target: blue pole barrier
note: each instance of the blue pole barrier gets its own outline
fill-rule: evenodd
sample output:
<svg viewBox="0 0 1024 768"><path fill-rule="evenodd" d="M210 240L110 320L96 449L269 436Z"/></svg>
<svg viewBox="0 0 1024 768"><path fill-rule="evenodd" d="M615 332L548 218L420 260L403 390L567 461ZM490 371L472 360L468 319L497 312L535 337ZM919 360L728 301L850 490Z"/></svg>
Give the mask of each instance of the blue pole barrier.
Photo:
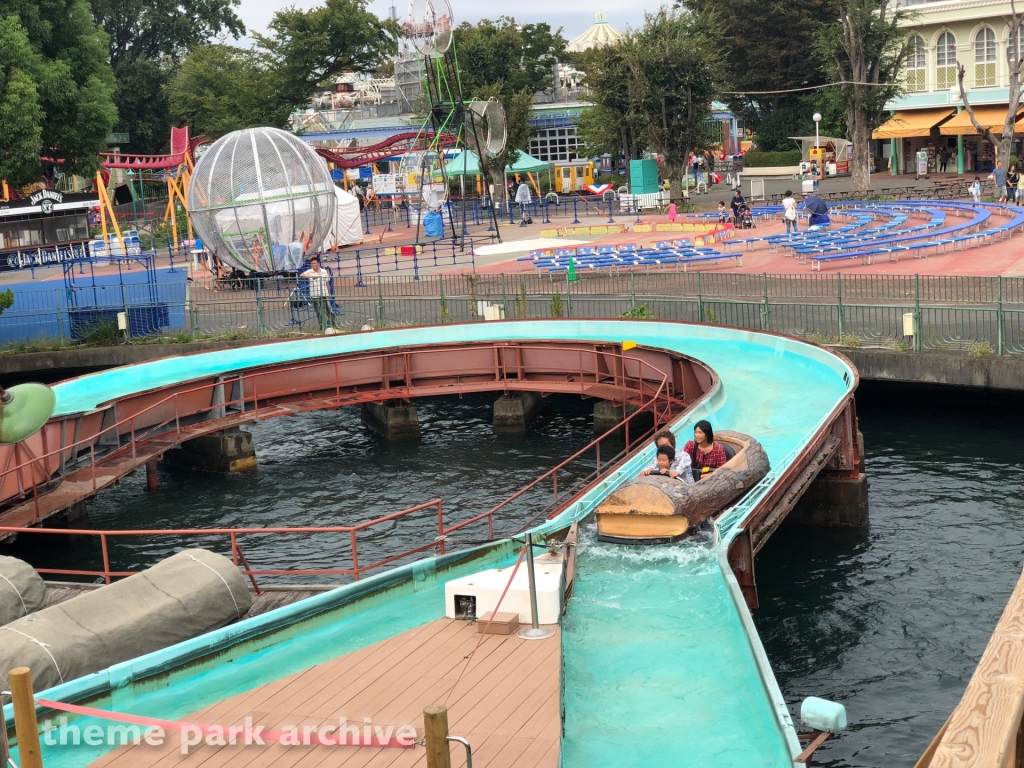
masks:
<svg viewBox="0 0 1024 768"><path fill-rule="evenodd" d="M573 196L573 200L574 218L572 224L579 224L580 222L578 218L577 208L578 198L575 196Z"/></svg>
<svg viewBox="0 0 1024 768"><path fill-rule="evenodd" d="M411 228L411 214L409 206L407 202L403 204L404 206L407 228Z"/></svg>
<svg viewBox="0 0 1024 768"><path fill-rule="evenodd" d="M369 221L369 209L364 209L365 226L365 230L364 234L368 235L372 234L371 233Z"/></svg>
<svg viewBox="0 0 1024 768"><path fill-rule="evenodd" d="M417 245L413 245L413 256L414 276L414 280L418 281L420 279L418 269L418 251L419 249Z"/></svg>
<svg viewBox="0 0 1024 768"><path fill-rule="evenodd" d="M514 204L510 201L508 202L509 208L509 221L510 225L514 224Z"/></svg>
<svg viewBox="0 0 1024 768"><path fill-rule="evenodd" d="M365 287L365 284L363 280L361 265L361 259L359 250L357 250L355 255L356 259L356 275L357 279L356 286L359 287Z"/></svg>
<svg viewBox="0 0 1024 768"><path fill-rule="evenodd" d="M545 211L544 224L551 224L550 217L550 201L545 197L544 204Z"/></svg>

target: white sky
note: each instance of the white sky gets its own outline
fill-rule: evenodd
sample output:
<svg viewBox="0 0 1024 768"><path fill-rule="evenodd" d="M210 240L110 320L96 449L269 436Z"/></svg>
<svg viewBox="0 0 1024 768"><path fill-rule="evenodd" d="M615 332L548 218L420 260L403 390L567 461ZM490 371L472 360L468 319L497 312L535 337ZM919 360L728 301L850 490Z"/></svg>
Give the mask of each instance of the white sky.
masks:
<svg viewBox="0 0 1024 768"><path fill-rule="evenodd" d="M600 0L595 4L578 0L557 0L553 3L549 0L494 0L484 3L474 0L450 0L456 25L464 21L475 22L484 17L493 19L503 15L513 16L519 23L533 23L548 22L555 30L561 25L565 39L570 40L583 32L592 24L597 10L608 14L608 22L617 29L636 28L642 24L644 9L655 10L660 4L659 0L646 0L642 3L625 0ZM322 0L242 0L236 11L249 31L264 32L275 11L292 6L307 9L321 4ZM387 16L392 0L370 0L370 9L382 17ZM399 19L404 19L408 10L408 0L394 0Z"/></svg>

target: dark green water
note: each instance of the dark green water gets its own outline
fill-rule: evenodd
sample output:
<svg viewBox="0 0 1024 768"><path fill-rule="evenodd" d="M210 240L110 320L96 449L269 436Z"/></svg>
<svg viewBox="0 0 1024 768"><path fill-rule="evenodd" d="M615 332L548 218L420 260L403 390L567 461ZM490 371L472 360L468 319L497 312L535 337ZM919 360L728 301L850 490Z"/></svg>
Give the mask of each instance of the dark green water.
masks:
<svg viewBox="0 0 1024 768"><path fill-rule="evenodd" d="M880 768L910 768L956 704L1019 575L1024 547L1024 469L1016 443L1021 417L962 413L961 408L912 406L913 398L894 396L892 409L862 399L859 408L870 479L871 524L867 529L839 535L783 527L761 553L756 564L761 607L754 617L784 694L795 716L802 698L812 695L839 700L847 706L852 729L820 750L815 765ZM391 447L363 429L356 409L277 419L254 427L260 471L229 476L161 466L159 491L149 495L142 472L90 503L90 518L96 528L349 525L437 497L443 497L447 521L459 521L489 508L591 440L591 406L572 398L557 399L525 437L494 436L490 427L490 396L418 401L424 438L418 445ZM266 536L243 540L253 567L346 567L351 556L344 539ZM436 535L436 516L431 511L360 535L361 562L428 541ZM57 537L46 546L19 546L15 552L39 565L99 567L99 548L79 538ZM144 538L112 545L113 566L133 570L150 565L187 542ZM497 528L510 531L548 501L547 491L527 496ZM188 540L187 544L227 551L223 540ZM310 577L311 582L338 581L329 577Z"/></svg>
<svg viewBox="0 0 1024 768"><path fill-rule="evenodd" d="M898 408L860 403L860 427L865 434L871 510L870 527L852 535L834 536L784 526L761 552L756 565L761 607L754 617L781 688L795 716L803 697L814 695L841 701L847 709L851 730L819 751L814 765L881 768L911 768L955 707L1019 576L1024 548L1024 464L1019 447L1020 417L907 405L908 398L895 397Z"/></svg>

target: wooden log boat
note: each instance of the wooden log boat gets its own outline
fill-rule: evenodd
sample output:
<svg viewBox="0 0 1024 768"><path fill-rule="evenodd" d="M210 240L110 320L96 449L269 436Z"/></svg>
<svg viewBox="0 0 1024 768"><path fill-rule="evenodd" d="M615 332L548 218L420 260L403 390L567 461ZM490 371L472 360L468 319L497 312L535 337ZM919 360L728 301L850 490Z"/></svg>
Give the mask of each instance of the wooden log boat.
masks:
<svg viewBox="0 0 1024 768"><path fill-rule="evenodd" d="M723 510L742 496L767 474L770 466L762 445L748 435L724 430L715 434L715 440L723 445L728 459L724 465L694 484L658 475L638 477L612 493L597 507L598 539L606 542L632 544L656 544L676 541L691 532L705 520Z"/></svg>

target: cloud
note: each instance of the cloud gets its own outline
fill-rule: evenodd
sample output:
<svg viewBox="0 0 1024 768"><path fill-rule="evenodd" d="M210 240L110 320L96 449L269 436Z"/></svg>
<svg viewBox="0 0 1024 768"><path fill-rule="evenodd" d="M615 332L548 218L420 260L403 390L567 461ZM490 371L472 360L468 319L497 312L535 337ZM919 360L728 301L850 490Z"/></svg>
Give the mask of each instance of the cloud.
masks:
<svg viewBox="0 0 1024 768"><path fill-rule="evenodd" d="M621 30L642 26L644 10L655 10L658 4L652 3L646 8L627 0L603 0L597 5L577 0L559 4L557 13L552 13L550 0L521 0L515 3L483 4L466 0L453 0L451 4L456 23L467 21L474 23L485 17L495 18L501 15L510 15L522 23L548 23L554 28L562 27L564 36L570 40L582 33L593 23L595 11L601 10L607 14L609 23ZM264 33L275 12L290 6L309 9L321 4L322 0L242 0L238 13L250 31ZM391 0L370 0L369 9L383 17L387 15L392 4ZM399 18L404 19L408 11L408 1L393 0Z"/></svg>

